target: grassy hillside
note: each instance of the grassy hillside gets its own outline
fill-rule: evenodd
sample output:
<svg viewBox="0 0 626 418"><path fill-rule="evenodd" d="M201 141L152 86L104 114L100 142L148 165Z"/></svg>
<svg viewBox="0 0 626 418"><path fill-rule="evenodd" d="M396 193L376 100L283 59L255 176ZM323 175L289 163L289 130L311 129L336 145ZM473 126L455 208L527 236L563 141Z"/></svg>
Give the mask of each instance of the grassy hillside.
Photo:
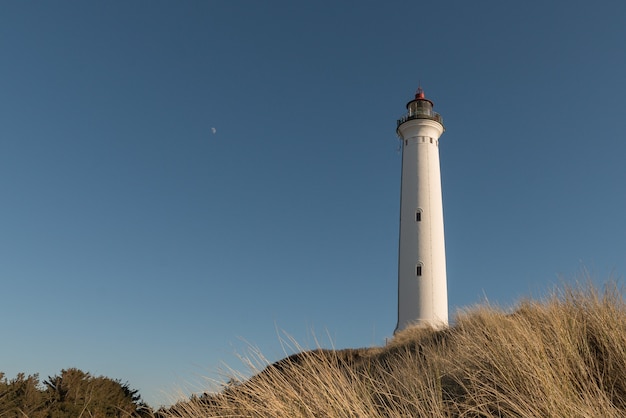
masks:
<svg viewBox="0 0 626 418"><path fill-rule="evenodd" d="M204 395L175 405L163 414L175 417L515 417L609 417L626 416L626 306L617 288L613 285L603 293L591 288L583 290L564 290L543 301L524 301L512 313L488 306L474 308L457 317L454 326L441 331L419 328L407 329L382 348L344 350L317 350L299 353L266 367L249 380L228 386L221 393Z"/></svg>

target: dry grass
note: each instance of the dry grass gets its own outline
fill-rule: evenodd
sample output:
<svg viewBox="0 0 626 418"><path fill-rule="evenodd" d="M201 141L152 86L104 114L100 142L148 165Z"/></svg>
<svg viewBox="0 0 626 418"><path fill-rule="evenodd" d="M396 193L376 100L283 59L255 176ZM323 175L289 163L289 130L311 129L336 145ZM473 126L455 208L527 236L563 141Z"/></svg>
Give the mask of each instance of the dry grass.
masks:
<svg viewBox="0 0 626 418"><path fill-rule="evenodd" d="M545 301L523 301L512 314L489 306L474 308L458 316L453 327L439 331L421 328L412 328L396 335L386 347L354 350L316 350L303 352L269 365L258 353L248 360L258 372L246 381L228 386L221 393L204 395L176 405L163 413L172 417L505 417L626 417L626 306L618 288L610 285L603 293L589 286L583 289L567 289L553 294Z"/></svg>

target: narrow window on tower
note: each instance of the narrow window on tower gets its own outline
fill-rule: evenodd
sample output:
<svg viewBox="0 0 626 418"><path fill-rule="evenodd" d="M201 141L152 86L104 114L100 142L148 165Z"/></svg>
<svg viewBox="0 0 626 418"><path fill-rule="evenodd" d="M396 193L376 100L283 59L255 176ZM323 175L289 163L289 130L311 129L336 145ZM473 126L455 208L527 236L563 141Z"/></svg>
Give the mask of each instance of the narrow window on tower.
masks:
<svg viewBox="0 0 626 418"><path fill-rule="evenodd" d="M431 145L433 143L433 139L431 136L430 141Z"/></svg>
<svg viewBox="0 0 626 418"><path fill-rule="evenodd" d="M422 210L417 208L415 216L415 221L417 222L421 222L422 214Z"/></svg>
<svg viewBox="0 0 626 418"><path fill-rule="evenodd" d="M420 263L416 265L416 276L418 277L422 276L422 264Z"/></svg>

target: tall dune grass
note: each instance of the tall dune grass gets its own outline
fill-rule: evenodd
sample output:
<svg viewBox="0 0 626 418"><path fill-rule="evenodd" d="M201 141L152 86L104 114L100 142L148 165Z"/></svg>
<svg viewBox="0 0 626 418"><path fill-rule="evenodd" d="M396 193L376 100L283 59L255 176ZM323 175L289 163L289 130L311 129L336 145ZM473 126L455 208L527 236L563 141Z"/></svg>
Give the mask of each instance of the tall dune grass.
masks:
<svg viewBox="0 0 626 418"><path fill-rule="evenodd" d="M248 360L257 373L248 380L230 385L219 393L203 395L175 405L162 413L169 417L522 417L626 417L626 306L618 288L612 284L601 292L591 287L560 290L543 301L524 300L512 313L490 306L475 307L457 316L454 326L441 330L410 328L396 335L385 347L353 350L321 350L305 351L269 365L258 353Z"/></svg>

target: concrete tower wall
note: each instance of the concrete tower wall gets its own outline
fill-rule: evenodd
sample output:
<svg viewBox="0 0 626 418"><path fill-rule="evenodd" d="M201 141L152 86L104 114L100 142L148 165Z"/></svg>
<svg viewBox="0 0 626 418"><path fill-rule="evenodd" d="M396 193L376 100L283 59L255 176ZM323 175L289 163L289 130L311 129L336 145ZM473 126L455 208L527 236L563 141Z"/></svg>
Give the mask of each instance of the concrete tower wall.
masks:
<svg viewBox="0 0 626 418"><path fill-rule="evenodd" d="M402 141L402 165L398 293L398 323L396 331L401 330L412 324L440 327L448 325L447 287L442 194L438 144L445 127L437 121L427 118L408 119L399 125L398 133Z"/></svg>

